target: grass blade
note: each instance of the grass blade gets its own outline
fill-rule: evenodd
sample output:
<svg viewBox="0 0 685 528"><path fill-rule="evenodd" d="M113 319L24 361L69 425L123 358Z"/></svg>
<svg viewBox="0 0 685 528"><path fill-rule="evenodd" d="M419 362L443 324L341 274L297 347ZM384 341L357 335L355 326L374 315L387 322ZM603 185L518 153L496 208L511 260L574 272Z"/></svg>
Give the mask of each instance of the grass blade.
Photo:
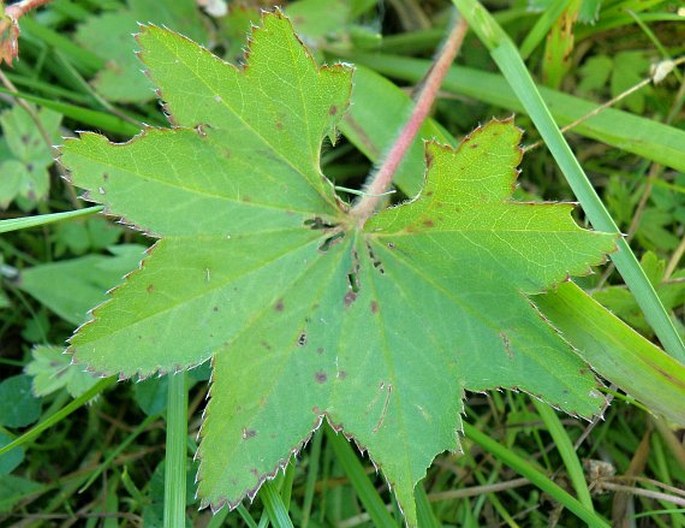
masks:
<svg viewBox="0 0 685 528"><path fill-rule="evenodd" d="M116 380L113 376L102 380L58 411L47 418L23 434L4 446L0 447L0 456L15 448L23 445L34 439L47 429L58 423L76 410L83 406L94 397L107 388L115 384Z"/></svg>
<svg viewBox="0 0 685 528"><path fill-rule="evenodd" d="M164 528L185 528L186 518L186 461L188 428L187 421L188 393L186 385L186 376L185 372L169 374L166 435L165 471Z"/></svg>
<svg viewBox="0 0 685 528"><path fill-rule="evenodd" d="M388 528L396 528L397 524L389 513L385 504L371 482L348 441L340 434L333 432L330 428L326 428L327 440L334 450L337 461L346 473L360 500L369 514L374 526Z"/></svg>
<svg viewBox="0 0 685 528"><path fill-rule="evenodd" d="M685 426L685 366L666 354L612 314L574 283L568 282L558 286L555 290L535 297L534 302L548 319L575 348L578 354L601 375L644 404L653 411L662 413L671 420Z"/></svg>
<svg viewBox="0 0 685 528"><path fill-rule="evenodd" d="M19 218L0 220L0 233L4 233L34 227L41 226L65 220L90 215L104 210L102 206L93 206L91 207L63 212L29 216Z"/></svg>
<svg viewBox="0 0 685 528"><path fill-rule="evenodd" d="M104 130L116 134L128 137L139 133L143 125L138 127L116 116L106 113L58 101L35 96L21 92L15 93L0 87L0 93L5 93L40 105L51 109L92 128Z"/></svg>
<svg viewBox="0 0 685 528"><path fill-rule="evenodd" d="M573 444L566 432L563 425L554 410L548 405L532 397L532 401L538 413L542 419L548 431L552 437L555 445L564 463L568 475L579 500L588 510L594 511L593 503L581 463L573 446Z"/></svg>
<svg viewBox="0 0 685 528"><path fill-rule="evenodd" d="M535 467L518 455L501 445L496 441L481 432L475 427L465 422L463 426L466 437L478 444L487 451L523 476L527 478L535 485L550 495L561 504L592 527L609 528L609 524L600 516L593 511L588 509L576 499L570 495Z"/></svg>
<svg viewBox="0 0 685 528"><path fill-rule="evenodd" d="M274 527L279 528L293 528L293 524L289 516L284 502L273 481L266 480L264 483L259 494L269 518Z"/></svg>

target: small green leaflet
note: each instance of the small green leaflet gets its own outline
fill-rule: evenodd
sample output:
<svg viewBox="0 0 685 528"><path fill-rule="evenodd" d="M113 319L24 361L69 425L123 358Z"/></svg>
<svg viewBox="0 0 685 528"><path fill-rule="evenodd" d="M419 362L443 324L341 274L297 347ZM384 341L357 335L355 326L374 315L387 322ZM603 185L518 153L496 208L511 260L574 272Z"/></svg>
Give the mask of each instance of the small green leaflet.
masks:
<svg viewBox="0 0 685 528"><path fill-rule="evenodd" d="M27 211L33 209L37 203L46 199L50 186L50 176L48 170L53 162L53 153L30 114L23 107L17 106L0 114L0 123L4 135L0 140L0 202L0 209L6 209L12 201L17 200L20 207ZM59 127L63 116L46 108L34 111L46 133L57 142L59 137Z"/></svg>
<svg viewBox="0 0 685 528"><path fill-rule="evenodd" d="M213 374L200 448L199 494L205 504L235 506L296 454L324 418L367 450L394 490L411 526L417 523L412 490L438 452L459 449L463 392L504 387L527 391L568 412L588 416L596 412L603 402L591 372L544 320L526 295L541 292L573 274L585 274L614 247L612 236L580 229L570 217L570 205L511 202L520 157L520 132L511 121L495 121L475 131L457 150L428 143L426 186L413 201L377 214L361 230L319 168L321 141L335 134L335 127L349 103L352 69L343 65L318 68L282 13L264 15L261 27L253 32L248 65L239 71L188 40L160 27L144 27L140 35L141 57L160 92L174 128L148 128L130 142L118 146L93 133L66 143L61 161L71 172L74 182L111 213L159 239L143 262L75 334L70 347L77 361L98 372L131 377L191 367L212 358Z"/></svg>

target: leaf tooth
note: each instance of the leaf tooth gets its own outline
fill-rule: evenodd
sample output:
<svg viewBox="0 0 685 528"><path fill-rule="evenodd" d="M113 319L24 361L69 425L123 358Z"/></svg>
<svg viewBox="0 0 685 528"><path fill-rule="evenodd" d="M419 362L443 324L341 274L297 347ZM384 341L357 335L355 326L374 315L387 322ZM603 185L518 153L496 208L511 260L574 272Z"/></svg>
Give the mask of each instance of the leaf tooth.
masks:
<svg viewBox="0 0 685 528"><path fill-rule="evenodd" d="M292 459L298 455L311 439L313 435L322 425L324 416L323 414L318 414L308 434L294 446L289 449L289 454L285 457L278 460L273 470L260 475L256 467L249 471L258 479L257 484L252 488L247 489L240 492L233 501L224 495L221 495L214 499L206 502L201 508L209 506L214 512L214 506L220 503L219 509L224 506L228 506L229 510L234 510L243 500L246 496L252 503L264 482L275 479L279 472L283 472ZM204 461L202 457L202 443L196 453L200 461L198 472L195 479L196 484L202 482L202 470L204 465ZM203 418L202 430L205 422ZM200 485L197 487L199 495Z"/></svg>

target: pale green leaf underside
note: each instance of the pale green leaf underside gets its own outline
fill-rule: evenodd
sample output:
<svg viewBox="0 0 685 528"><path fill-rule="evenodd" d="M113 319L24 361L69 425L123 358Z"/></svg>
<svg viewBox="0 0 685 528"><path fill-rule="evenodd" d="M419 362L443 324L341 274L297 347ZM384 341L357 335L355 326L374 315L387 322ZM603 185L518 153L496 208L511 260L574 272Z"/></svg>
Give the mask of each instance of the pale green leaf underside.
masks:
<svg viewBox="0 0 685 528"><path fill-rule="evenodd" d="M253 37L248 68L239 72L186 40L160 28L146 28L140 36L142 56L179 129L146 131L127 145L113 145L95 134L66 143L62 159L79 185L116 215L160 237L150 255L71 340L75 358L97 371L132 376L188 367L212 358L214 370L210 401L202 431L199 494L207 504L236 504L296 452L324 416L367 449L393 487L411 523L415 516L412 490L437 452L458 447L463 391L508 387L526 390L572 413L590 415L600 407L594 378L525 297L597 265L613 246L612 236L580 230L571 219L569 204L516 204L509 201L520 156L520 133L511 122L493 122L475 132L457 152L435 144L428 145L429 167L425 189L415 200L372 217L363 231L346 227L347 216L318 167L321 141L339 119L349 96L350 70L340 67L318 69L293 34L288 21L279 14L266 16ZM321 249L333 232L323 224L338 224L344 237Z"/></svg>

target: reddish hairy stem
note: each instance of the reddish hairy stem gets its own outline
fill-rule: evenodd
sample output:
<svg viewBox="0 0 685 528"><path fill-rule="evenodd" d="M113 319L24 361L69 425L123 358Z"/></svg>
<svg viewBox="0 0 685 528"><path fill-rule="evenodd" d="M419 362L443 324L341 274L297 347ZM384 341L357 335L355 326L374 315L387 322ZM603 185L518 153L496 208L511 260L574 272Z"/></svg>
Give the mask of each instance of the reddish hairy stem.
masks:
<svg viewBox="0 0 685 528"><path fill-rule="evenodd" d="M431 109L443 80L460 48L467 30L467 22L461 17L451 30L416 99L414 108L400 134L377 171L371 177L364 189L364 195L351 209L350 214L356 218L360 228L374 212L382 195L387 191L391 184L397 169Z"/></svg>
<svg viewBox="0 0 685 528"><path fill-rule="evenodd" d="M12 23L12 21L16 21L28 12L49 2L52 0L23 0L9 6L5 7L4 11L5 17L0 22L0 34L4 33Z"/></svg>

